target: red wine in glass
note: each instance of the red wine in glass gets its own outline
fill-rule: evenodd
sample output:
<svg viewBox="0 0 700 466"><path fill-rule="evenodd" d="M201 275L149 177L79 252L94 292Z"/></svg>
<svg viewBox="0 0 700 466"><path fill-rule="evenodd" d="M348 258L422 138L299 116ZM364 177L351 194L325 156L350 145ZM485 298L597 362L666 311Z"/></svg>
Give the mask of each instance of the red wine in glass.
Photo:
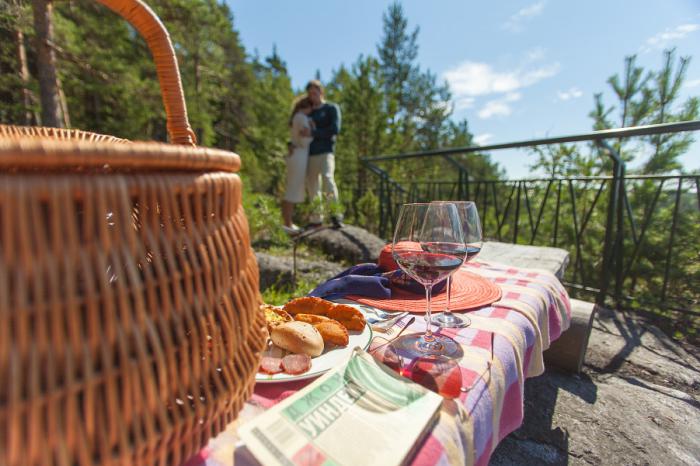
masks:
<svg viewBox="0 0 700 466"><path fill-rule="evenodd" d="M414 251L398 252L395 256L395 260L400 267L405 270L407 274L413 277L420 283L426 285L432 285L439 282L444 279L452 272L460 267L464 261L465 252L456 250L450 254L421 251Z"/></svg>
<svg viewBox="0 0 700 466"><path fill-rule="evenodd" d="M473 258L480 253L481 247L475 246L467 245L466 250L466 258L465 262L469 261Z"/></svg>

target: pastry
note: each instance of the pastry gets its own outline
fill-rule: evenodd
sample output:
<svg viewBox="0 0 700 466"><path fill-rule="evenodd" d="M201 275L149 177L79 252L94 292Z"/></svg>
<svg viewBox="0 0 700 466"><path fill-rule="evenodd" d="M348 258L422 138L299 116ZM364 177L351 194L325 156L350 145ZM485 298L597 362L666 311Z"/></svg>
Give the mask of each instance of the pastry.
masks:
<svg viewBox="0 0 700 466"><path fill-rule="evenodd" d="M292 321L292 317L284 310L280 308L267 304L263 304L259 307L264 311L267 327L269 332L271 332L272 328L282 323Z"/></svg>
<svg viewBox="0 0 700 466"><path fill-rule="evenodd" d="M293 318L297 321L306 322L313 325L319 332L323 339L324 343L331 343L340 346L346 346L349 342L349 337L347 329L339 322L335 320L325 316L309 314L298 314Z"/></svg>
<svg viewBox="0 0 700 466"><path fill-rule="evenodd" d="M332 306L326 315L331 318L340 322L347 330L353 330L362 331L366 325L366 321L363 315L359 310L352 306L343 304L337 304Z"/></svg>
<svg viewBox="0 0 700 466"><path fill-rule="evenodd" d="M329 343L340 346L347 346L349 342L348 329L339 322L332 319L315 324L314 326L320 333L325 343Z"/></svg>
<svg viewBox="0 0 700 466"><path fill-rule="evenodd" d="M333 303L317 297L301 297L292 300L285 304L284 308L289 314L294 315L301 313L306 314L323 315L327 315L329 311L334 305Z"/></svg>
<svg viewBox="0 0 700 466"><path fill-rule="evenodd" d="M353 306L342 304L337 304L315 297L301 297L289 301L283 308L293 316L300 314L323 316L339 321L347 330L353 330L362 331L366 324L365 318L361 312Z"/></svg>
<svg viewBox="0 0 700 466"><path fill-rule="evenodd" d="M293 318L294 320L299 321L305 322L314 325L323 322L333 320L323 315L319 315L311 314L299 313L301 314L296 314Z"/></svg>

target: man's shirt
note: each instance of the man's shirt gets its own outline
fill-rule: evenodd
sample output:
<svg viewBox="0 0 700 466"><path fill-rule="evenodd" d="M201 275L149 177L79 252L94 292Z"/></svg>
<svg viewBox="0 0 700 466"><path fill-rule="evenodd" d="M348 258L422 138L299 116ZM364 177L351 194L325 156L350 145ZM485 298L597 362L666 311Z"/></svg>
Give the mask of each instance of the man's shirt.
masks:
<svg viewBox="0 0 700 466"><path fill-rule="evenodd" d="M313 110L310 116L316 126L312 133L313 139L309 147L309 156L318 155L333 152L335 143L336 137L340 130L341 122L341 116L339 107L335 104L331 103L324 103L318 108Z"/></svg>

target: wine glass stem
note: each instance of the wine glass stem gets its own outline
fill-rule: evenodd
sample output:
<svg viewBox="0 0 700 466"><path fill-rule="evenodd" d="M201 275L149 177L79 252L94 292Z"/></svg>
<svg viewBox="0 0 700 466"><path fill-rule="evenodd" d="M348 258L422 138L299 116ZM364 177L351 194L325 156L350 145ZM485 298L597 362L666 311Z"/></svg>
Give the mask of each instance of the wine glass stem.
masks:
<svg viewBox="0 0 700 466"><path fill-rule="evenodd" d="M425 285L427 306L426 313L426 330L424 335L424 339L426 342L430 342L434 341L434 337L431 330L431 305L432 285Z"/></svg>
<svg viewBox="0 0 700 466"><path fill-rule="evenodd" d="M445 313L448 317L450 314L451 294L451 276L450 274L447 278L446 286L447 288L447 302L446 306Z"/></svg>

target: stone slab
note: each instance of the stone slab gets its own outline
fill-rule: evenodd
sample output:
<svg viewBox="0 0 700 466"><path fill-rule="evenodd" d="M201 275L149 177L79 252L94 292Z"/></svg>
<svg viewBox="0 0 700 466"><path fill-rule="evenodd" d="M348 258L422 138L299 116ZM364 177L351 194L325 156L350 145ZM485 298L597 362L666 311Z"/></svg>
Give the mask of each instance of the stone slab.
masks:
<svg viewBox="0 0 700 466"><path fill-rule="evenodd" d="M557 276L561 281L569 261L569 252L563 249L550 247L523 245L488 241L483 244L481 252L477 257L482 260L501 263L511 265L517 267L543 269L549 271Z"/></svg>
<svg viewBox="0 0 700 466"><path fill-rule="evenodd" d="M555 366L573 373L579 373L582 368L587 350L595 313L597 308L595 304L571 298L572 316L569 329L553 342L548 350L544 352L543 356L546 364Z"/></svg>

